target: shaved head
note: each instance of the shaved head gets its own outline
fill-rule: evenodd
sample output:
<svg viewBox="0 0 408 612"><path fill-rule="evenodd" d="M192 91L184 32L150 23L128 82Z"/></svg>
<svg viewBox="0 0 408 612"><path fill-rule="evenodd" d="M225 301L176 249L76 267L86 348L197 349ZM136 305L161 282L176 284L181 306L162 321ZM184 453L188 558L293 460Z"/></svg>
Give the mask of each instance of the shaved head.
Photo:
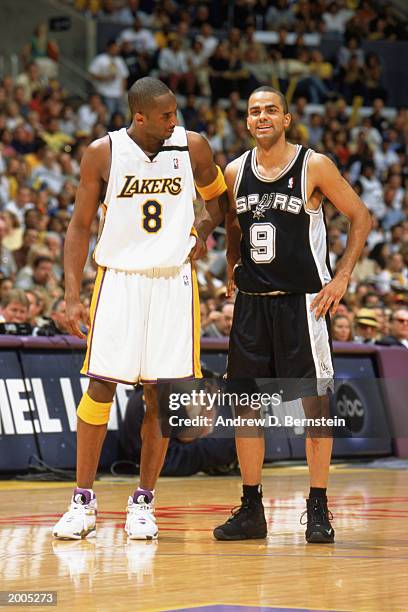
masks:
<svg viewBox="0 0 408 612"><path fill-rule="evenodd" d="M132 116L138 112L145 113L148 108L152 106L153 99L166 94L173 94L165 83L157 79L150 77L145 77L140 79L139 79L133 84L128 93L128 100L129 106Z"/></svg>

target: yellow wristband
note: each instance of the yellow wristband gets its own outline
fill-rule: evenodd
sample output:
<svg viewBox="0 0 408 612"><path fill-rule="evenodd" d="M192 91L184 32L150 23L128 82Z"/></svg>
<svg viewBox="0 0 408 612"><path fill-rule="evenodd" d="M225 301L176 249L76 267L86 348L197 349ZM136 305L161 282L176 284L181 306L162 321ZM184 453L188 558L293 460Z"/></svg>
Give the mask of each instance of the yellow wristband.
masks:
<svg viewBox="0 0 408 612"><path fill-rule="evenodd" d="M227 190L227 186L225 182L224 177L221 170L219 166L217 166L217 176L214 181L210 184L206 186L200 186L196 185L197 190L203 199L207 201L219 196Z"/></svg>

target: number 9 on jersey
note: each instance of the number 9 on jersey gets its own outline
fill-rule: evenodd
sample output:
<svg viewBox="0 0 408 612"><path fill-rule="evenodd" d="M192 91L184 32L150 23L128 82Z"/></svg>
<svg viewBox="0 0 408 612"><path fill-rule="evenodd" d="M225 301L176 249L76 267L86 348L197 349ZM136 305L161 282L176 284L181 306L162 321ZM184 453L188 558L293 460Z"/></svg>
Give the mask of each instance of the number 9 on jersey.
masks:
<svg viewBox="0 0 408 612"><path fill-rule="evenodd" d="M276 230L275 226L270 223L255 223L250 226L250 231L251 257L255 263L261 264L270 263L275 257L275 242Z"/></svg>

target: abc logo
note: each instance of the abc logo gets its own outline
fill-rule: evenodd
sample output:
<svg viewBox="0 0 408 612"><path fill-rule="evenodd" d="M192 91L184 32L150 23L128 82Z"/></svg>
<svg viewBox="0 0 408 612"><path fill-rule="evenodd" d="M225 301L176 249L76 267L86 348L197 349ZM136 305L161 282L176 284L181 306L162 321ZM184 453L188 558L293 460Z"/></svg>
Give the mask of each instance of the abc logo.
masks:
<svg viewBox="0 0 408 612"><path fill-rule="evenodd" d="M346 384L342 384L337 391L336 398L336 410L339 416L340 417L345 418L347 429L354 433L360 432L363 428L365 416L365 409L362 401L352 387Z"/></svg>

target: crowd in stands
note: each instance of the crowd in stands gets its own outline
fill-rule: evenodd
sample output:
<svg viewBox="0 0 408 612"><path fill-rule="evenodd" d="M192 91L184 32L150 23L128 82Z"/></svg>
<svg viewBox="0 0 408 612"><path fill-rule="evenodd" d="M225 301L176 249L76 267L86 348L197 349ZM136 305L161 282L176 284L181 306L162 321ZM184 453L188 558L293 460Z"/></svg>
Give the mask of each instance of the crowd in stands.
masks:
<svg viewBox="0 0 408 612"><path fill-rule="evenodd" d="M180 96L179 121L187 128L201 133L209 140L217 162L223 170L228 162L253 146L245 121L245 101L251 89L267 83L282 90L288 98L293 119L288 138L330 156L372 212L373 228L352 277L351 285L332 321L334 340L408 344L408 181L408 109L389 107L383 82L381 60L375 53L364 53L361 40L398 40L407 38L407 26L386 6L374 11L371 2L260 0L236 0L233 13L228 13L229 2L159 1L76 0L70 3L90 17L122 24L117 39L109 41L104 52L95 56L88 69L94 88L86 100L78 100L58 82L58 49L43 28L37 28L29 45L23 51L24 66L16 78L3 74L0 84L0 322L28 325L35 334L64 333L64 314L62 253L65 233L73 210L82 154L89 142L129 123L125 92L135 79L150 73L163 79ZM232 323L234 298L226 299L225 232L221 226L208 240L208 256L197 264L201 301L202 328L204 337L227 337ZM330 260L333 270L346 245L347 220L326 202ZM323 57L318 47L304 43L308 33L330 32L344 41L335 57ZM91 255L97 239L99 222L95 219L82 287L82 301L89 308L96 270ZM260 42L254 33L261 29L275 33L270 42ZM227 22L233 26L221 35Z"/></svg>

